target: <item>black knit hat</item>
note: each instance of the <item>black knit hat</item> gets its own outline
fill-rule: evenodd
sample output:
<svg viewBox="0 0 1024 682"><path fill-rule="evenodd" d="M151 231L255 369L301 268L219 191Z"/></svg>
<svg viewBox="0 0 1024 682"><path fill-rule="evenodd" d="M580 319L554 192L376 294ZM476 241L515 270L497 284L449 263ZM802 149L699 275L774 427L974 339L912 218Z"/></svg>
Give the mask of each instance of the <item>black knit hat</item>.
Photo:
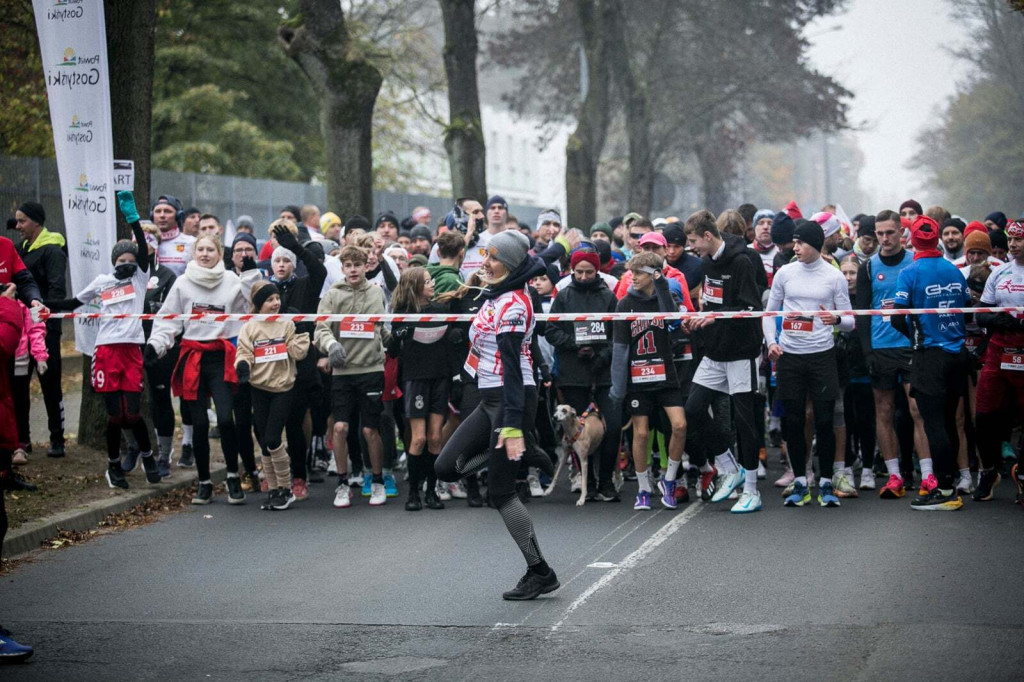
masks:
<svg viewBox="0 0 1024 682"><path fill-rule="evenodd" d="M793 234L793 241L798 240L803 243L814 248L820 252L824 244L824 233L822 227L814 221L805 221L797 226Z"/></svg>
<svg viewBox="0 0 1024 682"><path fill-rule="evenodd" d="M280 291L276 285L268 282L253 292L252 297L255 312L259 313L264 303L272 296L276 294L280 296Z"/></svg>
<svg viewBox="0 0 1024 682"><path fill-rule="evenodd" d="M31 220L40 225L45 225L45 210L41 204L33 201L28 201L19 206L18 210L27 216Z"/></svg>
<svg viewBox="0 0 1024 682"><path fill-rule="evenodd" d="M781 246L789 243L793 241L793 237L796 226L792 218L786 212L782 211L777 213L773 219L770 231L771 238L773 243Z"/></svg>
<svg viewBox="0 0 1024 682"><path fill-rule="evenodd" d="M131 253L138 261L138 248L132 241L126 240L120 240L113 246L111 254L111 263L116 264L117 259L122 255L126 253Z"/></svg>

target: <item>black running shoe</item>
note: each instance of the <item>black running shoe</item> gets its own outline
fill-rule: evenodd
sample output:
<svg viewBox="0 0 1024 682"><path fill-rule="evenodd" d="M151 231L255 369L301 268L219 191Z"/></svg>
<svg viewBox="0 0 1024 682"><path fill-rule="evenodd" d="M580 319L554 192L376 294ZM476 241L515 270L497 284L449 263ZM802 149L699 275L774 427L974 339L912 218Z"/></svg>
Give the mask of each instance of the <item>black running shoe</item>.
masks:
<svg viewBox="0 0 1024 682"><path fill-rule="evenodd" d="M129 485L126 479L119 460L108 464L108 468L106 472L106 480L111 488L129 489Z"/></svg>
<svg viewBox="0 0 1024 682"><path fill-rule="evenodd" d="M239 476L228 476L226 479L226 484L228 495L228 500L229 504L244 504L245 500L245 495L241 487L241 482Z"/></svg>
<svg viewBox="0 0 1024 682"><path fill-rule="evenodd" d="M35 492L39 489L36 485L30 482L23 476L19 473L11 471L0 487L0 491L5 490L16 491Z"/></svg>
<svg viewBox="0 0 1024 682"><path fill-rule="evenodd" d="M277 489L276 493L271 502L272 509L276 511L286 510L295 502L296 498L290 489L282 487Z"/></svg>
<svg viewBox="0 0 1024 682"><path fill-rule="evenodd" d="M436 486L432 486L428 484L427 489L424 495L424 503L427 508L437 510L445 509L445 506L438 496L436 490Z"/></svg>
<svg viewBox="0 0 1024 682"><path fill-rule="evenodd" d="M937 487L930 491L925 495L920 495L911 502L912 509L922 510L953 511L962 508L962 501L955 489L945 492Z"/></svg>
<svg viewBox="0 0 1024 682"><path fill-rule="evenodd" d="M46 456L52 458L63 458L66 454L64 440L52 442L47 451Z"/></svg>
<svg viewBox="0 0 1024 682"><path fill-rule="evenodd" d="M542 575L536 572L531 567L519 581L514 589L504 592L502 596L504 600L510 600L517 601L534 599L540 595L552 592L559 588L560 584L554 571L550 569L547 575Z"/></svg>
<svg viewBox="0 0 1024 682"><path fill-rule="evenodd" d="M194 452L192 444L182 444L181 455L178 462L178 466L182 468L190 468L194 466L195 459L194 456Z"/></svg>
<svg viewBox="0 0 1024 682"><path fill-rule="evenodd" d="M140 457L147 481L147 482L153 485L160 483L162 479L157 464L155 456L150 453L149 456Z"/></svg>
<svg viewBox="0 0 1024 682"><path fill-rule="evenodd" d="M199 483L196 494L192 499L192 504L201 505L209 505L212 499L213 487L212 482L206 482L204 483Z"/></svg>
<svg viewBox="0 0 1024 682"><path fill-rule="evenodd" d="M418 486L414 485L410 485L409 495L405 507L405 511L420 511L423 507L420 496Z"/></svg>
<svg viewBox="0 0 1024 682"><path fill-rule="evenodd" d="M484 502L480 493L479 484L474 474L465 479L465 486L467 494L467 503L470 508L479 508L483 506Z"/></svg>
<svg viewBox="0 0 1024 682"><path fill-rule="evenodd" d="M973 501L991 501L994 497L994 491L1001 480L1001 475L994 469L992 470L982 470L979 476L979 481L973 496Z"/></svg>
<svg viewBox="0 0 1024 682"><path fill-rule="evenodd" d="M270 490L267 494L265 499L259 508L262 510L274 510L274 504L277 492L276 490Z"/></svg>
<svg viewBox="0 0 1024 682"><path fill-rule="evenodd" d="M606 502L620 502L620 496L616 490L613 482L609 480L599 484L595 497L596 500Z"/></svg>

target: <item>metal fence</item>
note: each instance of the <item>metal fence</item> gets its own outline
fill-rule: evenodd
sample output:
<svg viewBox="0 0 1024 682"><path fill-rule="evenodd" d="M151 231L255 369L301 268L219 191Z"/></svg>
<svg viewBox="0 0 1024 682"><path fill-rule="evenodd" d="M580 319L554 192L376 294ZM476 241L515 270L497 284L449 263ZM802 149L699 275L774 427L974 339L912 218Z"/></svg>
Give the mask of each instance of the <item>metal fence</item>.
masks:
<svg viewBox="0 0 1024 682"><path fill-rule="evenodd" d="M223 223L244 214L251 216L257 226L268 225L277 218L284 205L314 204L324 210L348 213L343 208L326 206L326 186L266 179L176 172L154 169L151 174L151 191L153 195L170 194L180 199L186 208L193 206L203 212L217 215ZM31 157L13 157L0 155L0 210L6 220L23 201L34 200L43 204L47 213L47 227L64 234L64 223L59 178L55 160ZM375 190L373 194L374 215L385 210L391 211L401 219L410 215L414 208L421 205L430 208L435 221L447 213L453 204L450 198ZM511 205L510 212L526 224L533 225L543 208L524 205Z"/></svg>

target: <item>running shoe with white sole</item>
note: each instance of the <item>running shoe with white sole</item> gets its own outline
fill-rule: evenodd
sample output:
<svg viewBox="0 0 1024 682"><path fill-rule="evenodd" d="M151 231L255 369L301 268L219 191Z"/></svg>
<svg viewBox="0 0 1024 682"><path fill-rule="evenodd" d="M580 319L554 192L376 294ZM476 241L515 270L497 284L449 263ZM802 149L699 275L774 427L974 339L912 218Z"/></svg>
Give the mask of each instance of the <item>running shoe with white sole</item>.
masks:
<svg viewBox="0 0 1024 682"><path fill-rule="evenodd" d="M739 514L756 512L762 510L762 502L759 492L756 491L752 493L744 492L740 496L739 500L730 509L731 513Z"/></svg>
<svg viewBox="0 0 1024 682"><path fill-rule="evenodd" d="M739 471L734 473L722 474L716 483L716 490L711 499L711 503L716 503L729 498L734 491L744 483L744 473Z"/></svg>
<svg viewBox="0 0 1024 682"><path fill-rule="evenodd" d="M1001 480L1001 475L994 470L983 470L980 472L978 484L972 498L975 501L991 501L994 497L994 491Z"/></svg>
<svg viewBox="0 0 1024 682"><path fill-rule="evenodd" d="M651 510L651 492L642 490L637 493L634 510Z"/></svg>
<svg viewBox="0 0 1024 682"><path fill-rule="evenodd" d="M449 484L438 481L435 487L435 494L438 499L443 502L452 500L452 496L449 489Z"/></svg>
<svg viewBox="0 0 1024 682"><path fill-rule="evenodd" d="M369 501L369 506L379 506L385 504L387 499L386 489L383 483L371 483L371 493Z"/></svg>
<svg viewBox="0 0 1024 682"><path fill-rule="evenodd" d="M385 491L387 497L397 497L398 493L396 481L393 474L387 471L383 476Z"/></svg>
<svg viewBox="0 0 1024 682"><path fill-rule="evenodd" d="M129 485L125 477L120 461L109 463L105 476L110 488L129 489Z"/></svg>
<svg viewBox="0 0 1024 682"><path fill-rule="evenodd" d="M334 499L333 506L336 508L347 508L351 506L351 492L350 487L347 483L343 483L336 488L336 495Z"/></svg>
<svg viewBox="0 0 1024 682"><path fill-rule="evenodd" d="M807 505L811 500L811 496L808 487L795 480L793 487L793 492L784 499L784 506L791 507L801 507Z"/></svg>
<svg viewBox="0 0 1024 682"><path fill-rule="evenodd" d="M372 474L368 472L364 472L361 484L362 488L361 493L363 497L370 497L372 490Z"/></svg>
<svg viewBox="0 0 1024 682"><path fill-rule="evenodd" d="M459 481L449 484L449 490L450 494L453 499L468 499L468 494L462 481Z"/></svg>
<svg viewBox="0 0 1024 682"><path fill-rule="evenodd" d="M956 487L956 492L961 495L971 495L974 491L974 485L972 480L969 475L965 478L961 476Z"/></svg>
<svg viewBox="0 0 1024 682"><path fill-rule="evenodd" d="M23 645L14 640L10 632L0 626L0 662L7 663L19 663L25 661L33 655L33 649L31 646Z"/></svg>
<svg viewBox="0 0 1024 682"><path fill-rule="evenodd" d="M281 487L275 493L270 502L270 507L272 510L279 511L288 509L297 499L289 489Z"/></svg>
<svg viewBox="0 0 1024 682"><path fill-rule="evenodd" d="M757 476L758 480L762 480L766 479L767 471L764 462L759 462L757 470Z"/></svg>
<svg viewBox="0 0 1024 682"><path fill-rule="evenodd" d="M544 492L537 475L532 473L527 476L527 480L532 498L533 497L542 497Z"/></svg>
<svg viewBox="0 0 1024 682"><path fill-rule="evenodd" d="M962 500L955 490L944 492L940 489L936 487L924 495L920 495L911 502L912 509L928 511L954 511L962 508Z"/></svg>
<svg viewBox="0 0 1024 682"><path fill-rule="evenodd" d="M658 488L662 495L660 500L662 505L666 508L671 509L677 509L677 504L675 499L676 481L668 481L662 477L658 482Z"/></svg>
<svg viewBox="0 0 1024 682"><path fill-rule="evenodd" d="M698 480L698 484L700 495L702 501L709 502L714 494L716 489L716 482L718 473L716 468L713 465L710 471L700 472Z"/></svg>
<svg viewBox="0 0 1024 682"><path fill-rule="evenodd" d="M864 468L861 473L860 486L859 486L861 490L875 490L876 488L875 474L870 468Z"/></svg>

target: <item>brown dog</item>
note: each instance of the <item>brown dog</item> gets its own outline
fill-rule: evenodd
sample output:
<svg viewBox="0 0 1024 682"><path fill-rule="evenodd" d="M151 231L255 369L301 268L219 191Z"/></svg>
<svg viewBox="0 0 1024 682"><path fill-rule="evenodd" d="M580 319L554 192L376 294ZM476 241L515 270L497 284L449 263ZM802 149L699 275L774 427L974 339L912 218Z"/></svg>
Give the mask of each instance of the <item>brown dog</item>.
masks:
<svg viewBox="0 0 1024 682"><path fill-rule="evenodd" d="M581 487L580 496L575 505L584 506L587 494L587 476L588 458L599 449L605 433L605 423L592 404L581 418L571 406L564 404L556 406L553 415L556 432L561 438L561 443L556 450L559 456L557 467L551 483L544 492L544 497L551 493L570 453L579 464Z"/></svg>

